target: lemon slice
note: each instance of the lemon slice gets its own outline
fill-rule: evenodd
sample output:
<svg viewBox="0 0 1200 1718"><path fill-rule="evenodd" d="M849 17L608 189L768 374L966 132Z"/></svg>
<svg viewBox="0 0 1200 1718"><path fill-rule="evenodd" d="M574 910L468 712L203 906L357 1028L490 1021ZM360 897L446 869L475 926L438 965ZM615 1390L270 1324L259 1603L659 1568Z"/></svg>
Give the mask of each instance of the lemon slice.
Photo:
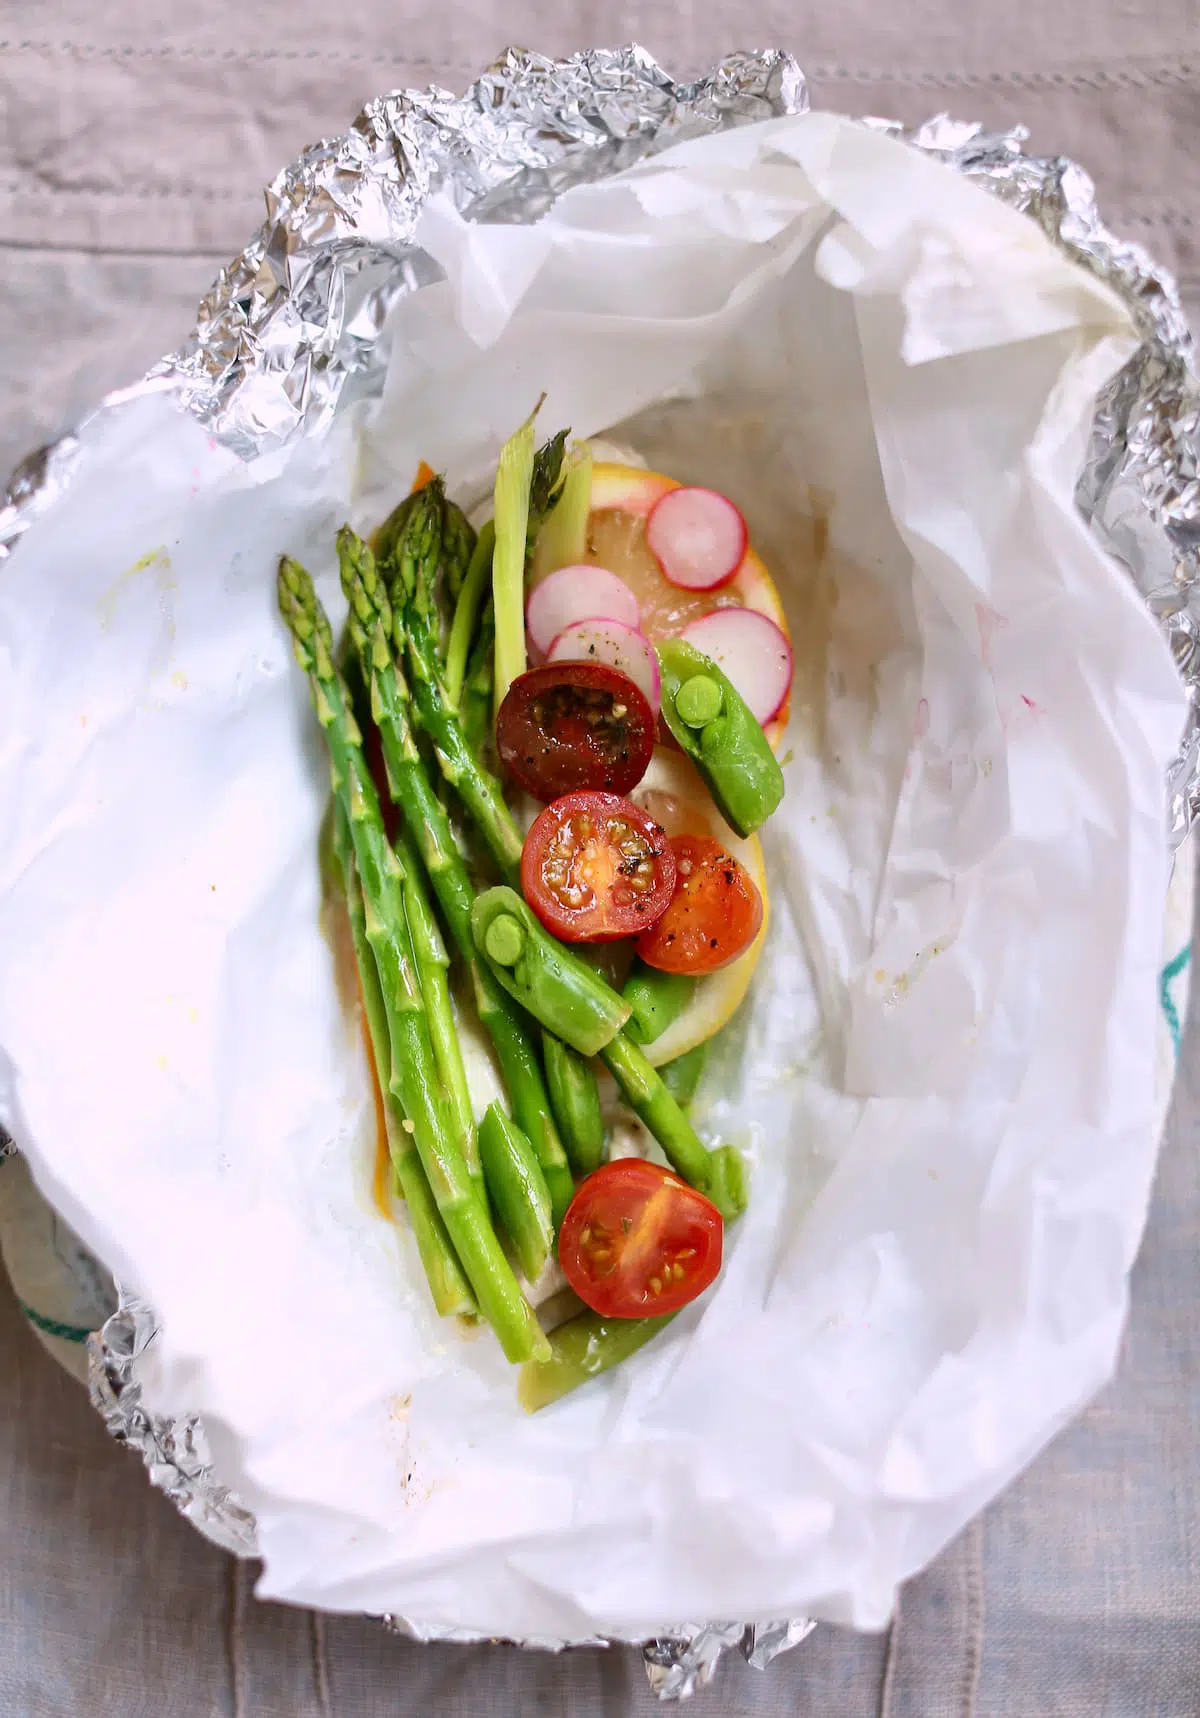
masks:
<svg viewBox="0 0 1200 1718"><path fill-rule="evenodd" d="M728 1022L743 1000L764 946L769 920L769 895L761 845L756 835L743 839L734 834L718 813L701 778L683 754L658 747L643 780L630 797L663 824L669 835L686 832L709 834L746 867L762 897L764 919L752 945L730 965L697 980L692 997L681 1015L653 1042L641 1048L654 1066L662 1066L710 1039Z"/></svg>

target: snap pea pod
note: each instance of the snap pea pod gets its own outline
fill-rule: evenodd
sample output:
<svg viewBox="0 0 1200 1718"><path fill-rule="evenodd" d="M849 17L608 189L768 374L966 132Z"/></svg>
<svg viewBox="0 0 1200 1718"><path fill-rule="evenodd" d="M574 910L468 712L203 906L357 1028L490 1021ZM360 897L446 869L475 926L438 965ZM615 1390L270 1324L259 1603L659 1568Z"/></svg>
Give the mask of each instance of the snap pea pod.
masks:
<svg viewBox="0 0 1200 1718"><path fill-rule="evenodd" d="M551 1033L543 1031L543 1058L551 1104L572 1168L578 1176L585 1176L598 1167L604 1156L605 1130L596 1078L587 1060Z"/></svg>
<svg viewBox="0 0 1200 1718"><path fill-rule="evenodd" d="M622 991L623 998L630 1003L632 1012L625 1028L626 1035L638 1044L652 1043L682 1014L694 992L696 980L685 974L664 972L648 966L640 960L635 960Z"/></svg>
<svg viewBox="0 0 1200 1718"><path fill-rule="evenodd" d="M627 1037L618 1033L600 1053L633 1109L658 1141L676 1173L707 1196L726 1219L733 1219L745 1209L747 1194L744 1165L738 1152L728 1144L711 1151L705 1146L659 1074Z"/></svg>
<svg viewBox="0 0 1200 1718"><path fill-rule="evenodd" d="M528 1281L533 1282L543 1270L555 1237L549 1189L531 1144L519 1127L493 1101L478 1126L478 1141L486 1187L497 1215L512 1244L519 1266Z"/></svg>
<svg viewBox="0 0 1200 1718"><path fill-rule="evenodd" d="M782 771L762 728L734 686L714 661L683 639L671 639L657 646L662 679L661 713L672 735L706 782L723 817L743 838L758 830L782 801L785 786Z"/></svg>
<svg viewBox="0 0 1200 1718"><path fill-rule="evenodd" d="M492 701L494 658L494 611L489 601L481 617L477 639L469 659L460 698L460 719L466 743L475 756L485 758L492 739Z"/></svg>
<svg viewBox="0 0 1200 1718"><path fill-rule="evenodd" d="M629 1007L589 965L550 936L514 889L500 885L480 894L473 903L471 919L475 944L504 988L545 1028L586 1057L597 1053L617 1034L630 1013Z"/></svg>
<svg viewBox="0 0 1200 1718"><path fill-rule="evenodd" d="M682 1107L688 1106L694 1097L708 1059L709 1041L704 1041L660 1068L659 1072L665 1086L677 1103Z"/></svg>
<svg viewBox="0 0 1200 1718"><path fill-rule="evenodd" d="M632 1356L671 1322L675 1314L639 1319L606 1318L587 1310L561 1325L549 1335L550 1355L545 1359L527 1362L521 1369L518 1381L518 1399L526 1412L536 1412Z"/></svg>

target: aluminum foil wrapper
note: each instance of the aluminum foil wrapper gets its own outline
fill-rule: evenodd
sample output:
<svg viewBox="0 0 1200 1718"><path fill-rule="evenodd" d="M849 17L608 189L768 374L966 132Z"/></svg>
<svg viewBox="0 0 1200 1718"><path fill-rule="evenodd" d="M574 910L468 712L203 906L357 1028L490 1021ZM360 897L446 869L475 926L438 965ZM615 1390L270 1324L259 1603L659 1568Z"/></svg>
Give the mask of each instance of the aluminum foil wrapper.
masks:
<svg viewBox="0 0 1200 1718"><path fill-rule="evenodd" d="M432 264L410 241L417 216L432 190L446 189L469 220L532 223L569 186L599 179L683 139L807 108L804 79L794 60L779 52L732 54L696 83L676 83L642 50L632 47L555 61L524 52L507 52L461 99L440 90L393 92L369 104L345 136L315 145L281 173L267 192L267 219L244 252L223 271L201 304L192 338L128 392L168 390L223 443L247 459L322 428L341 402L373 393L383 380L377 337L395 300L436 278ZM1116 289L1129 308L1143 344L1099 400L1077 502L1102 542L1126 564L1161 624L1192 692L1192 719L1170 775L1169 842L1177 847L1200 809L1200 391L1193 343L1173 284L1140 247L1119 241L1101 224L1088 175L1068 160L1025 157L1021 129L998 135L941 116L910 133L881 119L864 122L903 136L1028 214L1068 255ZM143 1407L135 1362L156 1331L153 1311L137 1298L123 1295L119 1309L90 1343L91 1394L114 1437L140 1450L153 1479L208 1538L244 1557L257 1552L254 1517L212 1473L203 1426L195 1416L168 1423ZM685 1697L709 1680L723 1651L736 1647L758 1668L806 1637L814 1624L801 1620L678 1624L642 1646L651 1687L665 1700ZM0 510L0 559L70 481L79 443L71 434L33 454L15 472ZM421 1640L468 1638L403 1618L387 1618L390 1627ZM529 1640L518 1644L554 1649L562 1642Z"/></svg>

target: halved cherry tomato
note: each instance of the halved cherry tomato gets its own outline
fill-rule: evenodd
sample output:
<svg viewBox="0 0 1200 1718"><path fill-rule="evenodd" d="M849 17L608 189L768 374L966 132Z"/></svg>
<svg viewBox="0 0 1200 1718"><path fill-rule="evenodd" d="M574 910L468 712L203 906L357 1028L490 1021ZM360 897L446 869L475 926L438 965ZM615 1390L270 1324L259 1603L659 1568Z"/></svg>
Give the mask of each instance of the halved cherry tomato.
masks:
<svg viewBox="0 0 1200 1718"><path fill-rule="evenodd" d="M723 1220L715 1205L668 1170L637 1157L610 1162L587 1177L579 1186L562 1222L558 1256L567 1281L588 1307L605 1317L632 1318L675 1312L695 1298L717 1277L722 1260Z"/></svg>
<svg viewBox="0 0 1200 1718"><path fill-rule="evenodd" d="M677 878L675 893L664 914L637 939L636 952L649 965L663 971L699 976L716 971L736 959L752 944L762 924L763 908L760 893L745 867L711 837L685 833L671 838L670 844L676 859Z"/></svg>
<svg viewBox="0 0 1200 1718"><path fill-rule="evenodd" d="M567 661L539 666L517 677L510 686L497 716L497 745L501 759L522 787L546 803L564 794L587 789L625 794L640 781L648 766L655 741L655 719L646 698L634 682L614 668L600 663Z"/></svg>
<svg viewBox="0 0 1200 1718"><path fill-rule="evenodd" d="M619 795L585 791L558 797L539 814L525 839L520 870L524 897L545 926L556 936L571 942L605 942L639 934L665 911L675 889L676 861L663 829L649 814Z"/></svg>

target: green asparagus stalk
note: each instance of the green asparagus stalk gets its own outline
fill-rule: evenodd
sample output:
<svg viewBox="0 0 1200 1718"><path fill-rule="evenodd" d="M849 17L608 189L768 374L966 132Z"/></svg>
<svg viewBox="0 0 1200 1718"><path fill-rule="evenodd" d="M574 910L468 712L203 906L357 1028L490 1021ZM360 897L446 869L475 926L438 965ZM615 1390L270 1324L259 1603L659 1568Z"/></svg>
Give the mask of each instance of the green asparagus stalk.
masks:
<svg viewBox="0 0 1200 1718"><path fill-rule="evenodd" d="M404 1118L390 1085L390 1049L387 1018L377 967L367 936L365 909L353 853L352 836L344 807L338 802L334 807L333 846L340 868L358 969L363 1006L376 1073L383 1095L384 1115L389 1154L436 1309L442 1316L475 1314L476 1304L437 1208L412 1138L403 1126Z"/></svg>
<svg viewBox="0 0 1200 1718"><path fill-rule="evenodd" d="M427 1015L435 1059L445 1088L450 1121L472 1178L479 1181L483 1180L471 1096L456 1025L448 977L449 957L426 889L421 861L407 833L402 831L393 839L404 874L403 892L406 916Z"/></svg>
<svg viewBox="0 0 1200 1718"><path fill-rule="evenodd" d="M551 1033L543 1031L543 1056L551 1102L572 1167L577 1175L585 1176L598 1167L604 1155L605 1131L596 1079L589 1062Z"/></svg>
<svg viewBox="0 0 1200 1718"><path fill-rule="evenodd" d="M707 1196L727 1220L743 1212L746 1202L745 1170L739 1153L729 1144L709 1152L659 1074L627 1037L619 1033L600 1053L635 1112L658 1141L678 1175Z"/></svg>
<svg viewBox="0 0 1200 1718"><path fill-rule="evenodd" d="M447 500L443 525L442 550L442 568L446 583L446 594L451 604L456 604L473 558L477 535L457 503Z"/></svg>
<svg viewBox="0 0 1200 1718"><path fill-rule="evenodd" d="M389 1087L401 1108L445 1226L483 1315L492 1325L507 1357L514 1362L547 1355L548 1345L510 1267L448 1125L405 913L402 863L386 837L378 801L344 685L333 664L331 628L305 570L286 556L280 563L278 583L279 607L292 636L297 661L309 676L316 712L329 749L333 790L347 816L363 898L366 941L374 954L387 1021L389 1048Z"/></svg>
<svg viewBox="0 0 1200 1718"><path fill-rule="evenodd" d="M475 900L472 910L472 928L476 946L506 990L541 1026L586 1057L598 1053L613 1039L629 1015L629 1007L589 965L547 933L514 889L501 886L486 891Z"/></svg>
<svg viewBox="0 0 1200 1718"><path fill-rule="evenodd" d="M664 641L657 649L662 678L661 715L669 730L703 778L724 818L739 835L746 837L762 825L781 802L786 788L782 771L762 727L734 686L715 662L682 637Z"/></svg>
<svg viewBox="0 0 1200 1718"><path fill-rule="evenodd" d="M469 660L461 698L461 721L466 741L474 756L484 758L492 737L492 701L494 657L494 611L490 600L484 610L477 639Z"/></svg>
<svg viewBox="0 0 1200 1718"><path fill-rule="evenodd" d="M459 590L447 649L445 683L448 700L457 708L460 704L472 641L475 635L482 603L491 578L495 533L494 523L489 520L482 526L475 543L466 574Z"/></svg>
<svg viewBox="0 0 1200 1718"><path fill-rule="evenodd" d="M625 1029L628 1037L638 1044L652 1043L682 1014L695 990L696 979L684 974L663 972L636 959L622 990L623 998L631 1004L632 1013Z"/></svg>
<svg viewBox="0 0 1200 1718"><path fill-rule="evenodd" d="M375 553L382 562L393 553L400 535L415 504L418 491L415 490L405 495L374 534L373 544Z"/></svg>
<svg viewBox="0 0 1200 1718"><path fill-rule="evenodd" d="M495 547L493 557L493 591L496 626L494 706L497 712L512 682L526 667L524 604L524 581L531 484L534 473L534 430L536 411L526 420L503 447L499 460L494 490Z"/></svg>
<svg viewBox="0 0 1200 1718"><path fill-rule="evenodd" d="M534 1413L630 1357L670 1323L675 1314L639 1319L610 1319L586 1310L550 1333L550 1358L531 1362L521 1368L518 1385L518 1398L525 1411Z"/></svg>
<svg viewBox="0 0 1200 1718"><path fill-rule="evenodd" d="M587 527L590 512L593 462L590 444L583 442L574 445L567 457L561 485L553 508L537 533L534 563L537 573L541 575L583 561L587 547Z"/></svg>
<svg viewBox="0 0 1200 1718"><path fill-rule="evenodd" d="M493 1102L488 1108L479 1126L479 1144L487 1188L497 1215L509 1237L522 1272L531 1283L541 1274L553 1244L555 1231L549 1190L533 1149L523 1131Z"/></svg>
<svg viewBox="0 0 1200 1718"><path fill-rule="evenodd" d="M376 556L377 565L384 568L394 586L391 595L397 607L405 606L426 617L432 615L438 569L441 555L446 509L444 486L440 478L434 478L412 497L412 506L385 553Z"/></svg>
<svg viewBox="0 0 1200 1718"><path fill-rule="evenodd" d="M556 1224L573 1195L573 1181L552 1114L535 1042L523 1018L476 951L471 920L475 892L444 808L439 802L417 745L409 715L408 688L391 649L392 610L381 573L367 545L346 528L338 538L342 583L350 604L348 629L369 685L372 715L380 734L391 795L400 810L409 835L417 848L451 934L467 964L472 978L480 1021L494 1044L517 1123L532 1144L549 1187Z"/></svg>
<svg viewBox="0 0 1200 1718"><path fill-rule="evenodd" d="M709 1041L704 1041L660 1068L659 1072L665 1086L681 1108L689 1106L694 1097L704 1070L709 1050Z"/></svg>
<svg viewBox="0 0 1200 1718"><path fill-rule="evenodd" d="M503 799L500 785L468 746L457 711L452 706L440 673L437 648L428 623L429 597L435 578L441 539L440 522L443 498L440 484L435 479L421 493L407 523L392 563L383 570L395 572L393 629L397 648L406 645L412 678L412 700L418 723L431 739L441 773L459 795L504 877L513 881L518 878L523 839Z"/></svg>

